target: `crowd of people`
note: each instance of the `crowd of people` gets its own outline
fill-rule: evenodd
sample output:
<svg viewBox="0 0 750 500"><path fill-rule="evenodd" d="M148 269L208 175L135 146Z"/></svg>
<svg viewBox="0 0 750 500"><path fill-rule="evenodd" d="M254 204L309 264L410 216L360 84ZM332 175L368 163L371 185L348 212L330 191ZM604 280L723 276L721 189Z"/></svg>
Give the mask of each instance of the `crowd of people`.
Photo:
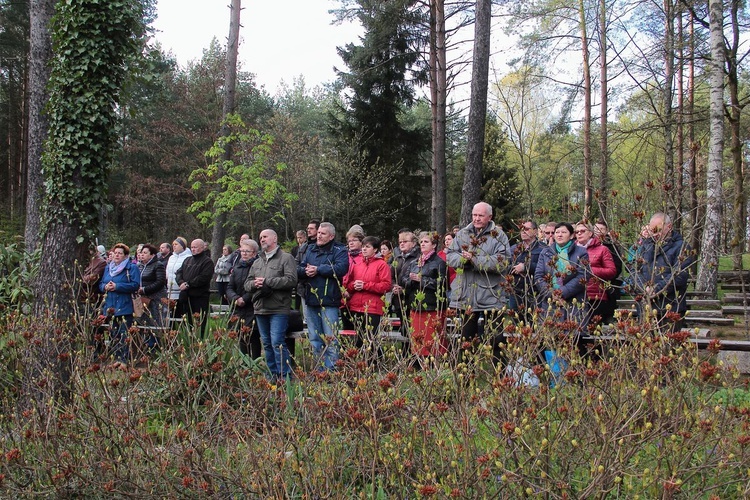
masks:
<svg viewBox="0 0 750 500"><path fill-rule="evenodd" d="M129 359L127 331L139 315L152 332L175 327L170 321L183 320L205 337L212 281L236 320L231 323L240 331L240 352L254 358L264 357L270 378L283 379L292 376L294 349L287 332L301 329L303 316L317 369L336 370L344 338L350 336L369 364L376 365L382 360L379 337L385 318L399 326L416 367L425 367L448 351L446 316L455 316L464 345L476 346L485 339L492 344L494 361L502 362L502 318L529 324L534 317L551 318L565 327L582 355L587 354L582 335L589 325L612 322L622 290L636 297L639 314L651 309L664 328L679 328L687 306L685 299L689 270L695 258L666 213L655 213L643 229L639 241L627 248L612 237L605 222L547 222L541 225L530 219L519 222L517 243L511 244L504 230L494 223L492 207L482 201L473 207L471 223L446 234L400 230L397 245L366 233L359 224L350 228L343 238L337 238L335 225L315 219L295 235L298 245L289 253L280 248L275 230L261 230L258 241L242 234L237 251L227 244L215 264L211 259L205 241L177 236L172 243L139 245L134 259L128 246L118 242L105 256L101 246L83 274L81 300L102 303L102 313L110 318L110 351L121 364ZM149 348L159 347L156 333L145 341Z"/></svg>

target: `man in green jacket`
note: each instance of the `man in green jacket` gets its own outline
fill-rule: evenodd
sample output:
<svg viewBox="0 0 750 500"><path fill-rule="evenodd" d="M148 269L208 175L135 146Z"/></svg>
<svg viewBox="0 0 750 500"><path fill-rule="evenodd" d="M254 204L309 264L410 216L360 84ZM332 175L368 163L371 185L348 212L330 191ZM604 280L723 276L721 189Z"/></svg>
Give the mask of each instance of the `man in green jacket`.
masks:
<svg viewBox="0 0 750 500"><path fill-rule="evenodd" d="M297 286L297 272L295 259L279 247L277 233L270 229L265 229L260 234L261 253L252 265L245 283L245 290L251 293L256 322L258 326L267 366L273 379L283 379L290 376L291 368L290 355L285 340L290 315L292 290Z"/></svg>

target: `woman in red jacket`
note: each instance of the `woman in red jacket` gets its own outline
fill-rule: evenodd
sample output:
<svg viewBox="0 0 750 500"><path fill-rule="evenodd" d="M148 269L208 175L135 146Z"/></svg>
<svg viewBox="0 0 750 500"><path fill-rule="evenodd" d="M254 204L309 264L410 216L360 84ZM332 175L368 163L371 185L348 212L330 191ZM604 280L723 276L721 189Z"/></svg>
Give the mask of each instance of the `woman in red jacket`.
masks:
<svg viewBox="0 0 750 500"><path fill-rule="evenodd" d="M362 239L361 259L353 264L344 280L344 284L349 295L347 303L355 329L357 333L356 346L360 349L367 340L368 358L374 354L373 350L377 351L378 360L381 356L381 349L375 346L381 318L384 312L385 304L384 295L392 288L391 269L378 252L380 245L379 239L373 236L369 236Z"/></svg>
<svg viewBox="0 0 750 500"><path fill-rule="evenodd" d="M608 297L606 288L608 283L617 276L617 271L615 263L611 253L593 233L593 227L585 222L579 222L576 226L575 235L577 245L586 248L588 255L588 261L586 295L587 307L592 324L599 324L610 319L602 316L609 314L607 305Z"/></svg>

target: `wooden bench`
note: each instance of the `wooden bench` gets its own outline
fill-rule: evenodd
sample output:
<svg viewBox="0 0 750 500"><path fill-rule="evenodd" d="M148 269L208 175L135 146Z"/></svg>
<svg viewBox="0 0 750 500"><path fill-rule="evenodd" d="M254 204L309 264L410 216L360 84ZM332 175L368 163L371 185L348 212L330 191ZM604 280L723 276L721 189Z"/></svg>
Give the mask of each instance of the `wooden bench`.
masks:
<svg viewBox="0 0 750 500"><path fill-rule="evenodd" d="M222 304L210 304L210 310L209 314L212 319L220 318L227 315L231 313L231 306Z"/></svg>
<svg viewBox="0 0 750 500"><path fill-rule="evenodd" d="M726 305L722 306L722 313L725 315L741 315L750 314L750 301L747 307L740 305Z"/></svg>
<svg viewBox="0 0 750 500"><path fill-rule="evenodd" d="M710 308L719 308L721 305L721 301L717 299L692 299L688 298L686 301L687 305L691 307ZM635 300L631 298L632 299L618 299L618 307L623 308L627 308L631 307L635 305Z"/></svg>

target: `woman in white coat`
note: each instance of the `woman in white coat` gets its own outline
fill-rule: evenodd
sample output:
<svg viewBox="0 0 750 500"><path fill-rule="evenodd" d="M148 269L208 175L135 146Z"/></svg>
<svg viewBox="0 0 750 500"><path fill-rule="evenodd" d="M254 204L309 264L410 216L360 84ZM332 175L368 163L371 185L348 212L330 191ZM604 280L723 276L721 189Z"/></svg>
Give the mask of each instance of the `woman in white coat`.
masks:
<svg viewBox="0 0 750 500"><path fill-rule="evenodd" d="M169 258L166 269L167 281L167 296L171 313L174 306L178 301L180 293L180 287L176 280L176 273L182 266L186 258L191 256L192 254L188 246L187 240L183 237L179 236L172 242L173 253ZM181 311L176 311L169 316L176 317L181 317Z"/></svg>

